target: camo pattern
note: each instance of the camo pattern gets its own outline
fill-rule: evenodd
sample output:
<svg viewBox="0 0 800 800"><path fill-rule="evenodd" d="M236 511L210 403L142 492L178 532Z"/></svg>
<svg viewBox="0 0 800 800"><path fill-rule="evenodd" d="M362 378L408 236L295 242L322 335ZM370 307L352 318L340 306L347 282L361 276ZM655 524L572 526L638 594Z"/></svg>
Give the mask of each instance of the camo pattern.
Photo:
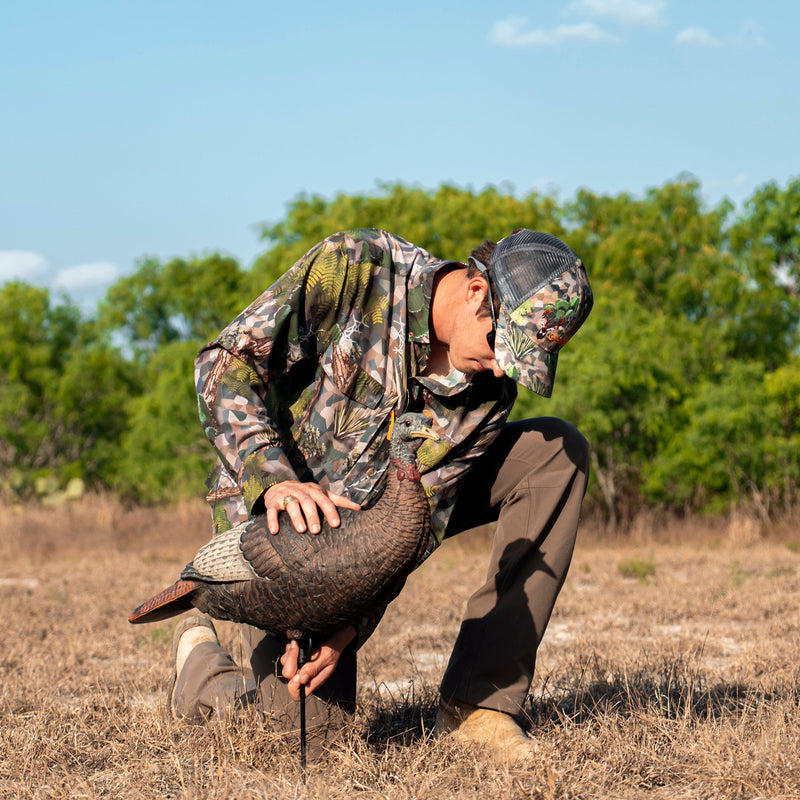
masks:
<svg viewBox="0 0 800 800"><path fill-rule="evenodd" d="M435 547L441 540L456 499L458 480L493 440L507 418L517 392L514 382L481 372L470 381L456 370L444 382L422 376L429 350L428 314L435 272L448 263L386 231L366 229L335 234L314 247L201 351L195 365L201 422L220 459L208 482L216 534L257 513L264 490L283 480L312 480L363 505L372 502L389 463L388 432L390 411L425 410L442 440L424 443L419 452L423 484L431 505Z"/></svg>
<svg viewBox="0 0 800 800"><path fill-rule="evenodd" d="M577 331L591 311L593 298L582 264L579 260L574 268L564 273L542 288L512 311L500 310L496 335L495 354L498 364L509 377L545 397L551 396L559 351Z"/></svg>

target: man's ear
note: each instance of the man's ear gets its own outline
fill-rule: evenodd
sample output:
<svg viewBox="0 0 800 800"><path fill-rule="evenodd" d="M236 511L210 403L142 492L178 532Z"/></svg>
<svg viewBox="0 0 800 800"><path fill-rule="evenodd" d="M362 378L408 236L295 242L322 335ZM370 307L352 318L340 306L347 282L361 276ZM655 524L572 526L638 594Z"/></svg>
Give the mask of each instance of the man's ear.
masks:
<svg viewBox="0 0 800 800"><path fill-rule="evenodd" d="M484 300L488 292L488 284L485 278L480 275L474 275L467 281L466 294L465 298L469 304L469 301L480 305Z"/></svg>

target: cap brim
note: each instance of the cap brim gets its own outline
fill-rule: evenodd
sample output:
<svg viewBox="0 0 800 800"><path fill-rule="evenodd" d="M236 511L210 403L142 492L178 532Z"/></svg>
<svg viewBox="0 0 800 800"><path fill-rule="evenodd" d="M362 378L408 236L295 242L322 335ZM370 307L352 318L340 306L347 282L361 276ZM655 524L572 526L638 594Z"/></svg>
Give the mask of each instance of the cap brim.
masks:
<svg viewBox="0 0 800 800"><path fill-rule="evenodd" d="M580 328L592 308L593 296L582 264L579 260L573 267L538 288L511 309L504 305L498 315L495 345L495 354L498 364L507 375L522 385L545 397L550 397L552 393L559 351Z"/></svg>
<svg viewBox="0 0 800 800"><path fill-rule="evenodd" d="M495 343L495 356L498 364L508 377L543 397L550 397L552 393L560 347L556 346L546 349L529 336L525 328L514 323L501 308L498 320Z"/></svg>

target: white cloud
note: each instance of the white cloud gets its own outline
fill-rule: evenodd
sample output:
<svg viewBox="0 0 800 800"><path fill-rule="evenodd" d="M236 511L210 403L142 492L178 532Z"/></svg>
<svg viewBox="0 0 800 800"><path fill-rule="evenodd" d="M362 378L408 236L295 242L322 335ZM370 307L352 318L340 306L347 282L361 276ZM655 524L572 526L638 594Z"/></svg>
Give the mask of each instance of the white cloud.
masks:
<svg viewBox="0 0 800 800"><path fill-rule="evenodd" d="M692 26L678 33L676 37L676 43L681 44L705 47L718 47L722 46L720 41L711 36L705 29L698 27Z"/></svg>
<svg viewBox="0 0 800 800"><path fill-rule="evenodd" d="M47 271L48 264L46 259L41 254L31 251L8 250L0 252L0 282L15 280L29 282Z"/></svg>
<svg viewBox="0 0 800 800"><path fill-rule="evenodd" d="M53 281L54 286L64 290L71 294L86 292L99 291L111 285L120 275L119 267L110 262L92 262L61 269Z"/></svg>
<svg viewBox="0 0 800 800"><path fill-rule="evenodd" d="M539 46L550 46L560 44L567 41L580 41L589 42L614 41L614 37L609 35L593 23L587 22L574 25L560 25L550 30L540 29L528 29L528 20L521 17L513 17L494 23L489 36L490 42L496 45L509 48Z"/></svg>
<svg viewBox="0 0 800 800"><path fill-rule="evenodd" d="M658 26L664 24L664 12L666 5L665 0L577 0L570 5L572 9L590 14L595 16L612 18L627 25L636 26Z"/></svg>
<svg viewBox="0 0 800 800"><path fill-rule="evenodd" d="M116 264L109 262L89 262L65 268L57 271L50 266L44 256L32 251L9 251L0 251L0 285L12 280L18 280L30 285L46 288L52 293L63 292L86 311L91 311L94 304L105 292L107 288L122 275Z"/></svg>
<svg viewBox="0 0 800 800"><path fill-rule="evenodd" d="M736 34L721 38L713 35L703 28L695 26L691 26L679 32L675 40L677 44L683 45L712 48L749 49L766 46L766 40L763 33L763 29L753 21L747 21L741 26L740 31Z"/></svg>

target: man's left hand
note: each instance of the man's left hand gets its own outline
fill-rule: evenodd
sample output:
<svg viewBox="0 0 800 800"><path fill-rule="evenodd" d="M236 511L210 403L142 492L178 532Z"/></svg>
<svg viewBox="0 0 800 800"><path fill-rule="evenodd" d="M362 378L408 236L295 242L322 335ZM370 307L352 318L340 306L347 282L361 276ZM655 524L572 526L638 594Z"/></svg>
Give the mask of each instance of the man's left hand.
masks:
<svg viewBox="0 0 800 800"><path fill-rule="evenodd" d="M305 685L307 693L312 693L326 682L335 670L342 652L356 637L356 631L351 625L332 635L318 647L312 651L306 664L298 671L299 644L296 640L289 641L281 658L282 676L288 680L288 690L293 700L300 701L300 683Z"/></svg>

